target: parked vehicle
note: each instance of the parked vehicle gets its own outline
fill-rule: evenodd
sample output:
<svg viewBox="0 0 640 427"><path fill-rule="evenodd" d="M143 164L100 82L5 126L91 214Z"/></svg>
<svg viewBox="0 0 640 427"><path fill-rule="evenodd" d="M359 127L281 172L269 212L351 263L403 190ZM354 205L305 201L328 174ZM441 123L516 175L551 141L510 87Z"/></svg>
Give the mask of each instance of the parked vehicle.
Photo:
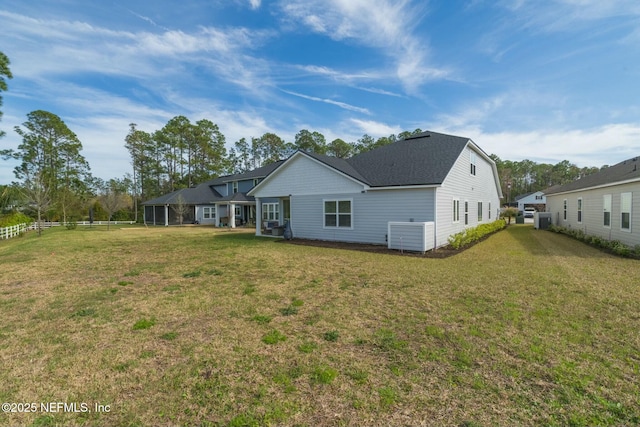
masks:
<svg viewBox="0 0 640 427"><path fill-rule="evenodd" d="M524 209L524 217L527 218L533 218L536 211L536 209L532 207L528 207Z"/></svg>

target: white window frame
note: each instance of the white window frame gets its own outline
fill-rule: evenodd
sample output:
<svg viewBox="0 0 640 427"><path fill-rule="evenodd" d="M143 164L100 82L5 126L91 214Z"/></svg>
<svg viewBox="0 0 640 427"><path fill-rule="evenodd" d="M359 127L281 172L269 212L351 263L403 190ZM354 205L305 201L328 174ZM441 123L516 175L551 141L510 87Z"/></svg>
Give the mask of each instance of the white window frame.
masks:
<svg viewBox="0 0 640 427"><path fill-rule="evenodd" d="M466 200L465 199L464 206L464 224L467 225L469 224L469 202Z"/></svg>
<svg viewBox="0 0 640 427"><path fill-rule="evenodd" d="M216 217L216 207L214 206L206 206L204 207L203 208L203 219L215 219Z"/></svg>
<svg viewBox="0 0 640 427"><path fill-rule="evenodd" d="M453 213L453 223L459 223L460 221L460 200L458 199L453 199L453 207L452 205Z"/></svg>
<svg viewBox="0 0 640 427"><path fill-rule="evenodd" d="M240 205L235 205L234 210L235 208L235 213L234 211L235 216L242 216L242 206Z"/></svg>
<svg viewBox="0 0 640 427"><path fill-rule="evenodd" d="M472 150L470 150L470 174L474 176L476 175L477 169L477 154Z"/></svg>
<svg viewBox="0 0 640 427"><path fill-rule="evenodd" d="M577 200L577 222L578 224L582 224L583 220L583 198L581 197L580 196Z"/></svg>
<svg viewBox="0 0 640 427"><path fill-rule="evenodd" d="M478 222L483 222L483 203L484 202L480 201L478 203Z"/></svg>
<svg viewBox="0 0 640 427"><path fill-rule="evenodd" d="M625 192L620 194L620 231L631 232L632 226L632 192ZM626 213L628 216L628 227L623 227L624 223L623 218Z"/></svg>
<svg viewBox="0 0 640 427"><path fill-rule="evenodd" d="M259 178L254 178L253 181L253 185L254 187L259 184L260 180Z"/></svg>
<svg viewBox="0 0 640 427"><path fill-rule="evenodd" d="M612 199L612 195L610 194L606 194L604 195L603 196L603 227L606 228L611 228L611 219ZM608 225L606 222L606 213L608 213Z"/></svg>
<svg viewBox="0 0 640 427"><path fill-rule="evenodd" d="M354 206L352 198L342 198L340 199L323 199L322 204L323 212L322 221L324 229L341 229L346 230L354 228ZM349 202L350 210L348 214L339 212L339 208L340 202ZM350 226L340 226L340 215L346 216L347 214L350 218ZM336 203L336 213L326 213L326 203ZM327 225L326 220L327 215L335 215L336 224L335 226Z"/></svg>
<svg viewBox="0 0 640 427"><path fill-rule="evenodd" d="M262 221L279 221L280 219L279 207L279 203L262 203Z"/></svg>
<svg viewBox="0 0 640 427"><path fill-rule="evenodd" d="M232 190L233 194L234 194L238 193L239 186L238 181L233 181L232 184Z"/></svg>
<svg viewBox="0 0 640 427"><path fill-rule="evenodd" d="M488 202L488 219L491 220L491 202Z"/></svg>

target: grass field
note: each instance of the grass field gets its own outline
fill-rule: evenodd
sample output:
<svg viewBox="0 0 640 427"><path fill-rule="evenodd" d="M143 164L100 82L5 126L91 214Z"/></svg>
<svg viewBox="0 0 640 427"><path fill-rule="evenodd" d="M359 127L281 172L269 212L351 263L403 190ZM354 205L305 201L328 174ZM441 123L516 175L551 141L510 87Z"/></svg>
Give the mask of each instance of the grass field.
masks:
<svg viewBox="0 0 640 427"><path fill-rule="evenodd" d="M444 259L428 259L286 244L243 232L218 231L207 227L54 229L0 243L0 402L37 404L36 413L0 413L0 425L182 425L223 426L294 425L307 426L409 425L483 426L506 425L637 425L640 417L640 262L605 254L567 237L518 225L498 233L461 254ZM67 409L52 405L57 412L45 412L39 403L67 402Z"/></svg>

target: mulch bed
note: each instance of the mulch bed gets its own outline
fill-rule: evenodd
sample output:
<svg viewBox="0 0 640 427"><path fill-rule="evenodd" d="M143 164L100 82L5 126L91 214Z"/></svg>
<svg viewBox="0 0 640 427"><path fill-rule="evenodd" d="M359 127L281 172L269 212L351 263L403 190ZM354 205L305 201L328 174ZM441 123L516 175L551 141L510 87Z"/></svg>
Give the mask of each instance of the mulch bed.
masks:
<svg viewBox="0 0 640 427"><path fill-rule="evenodd" d="M388 249L386 246L380 245L353 243L338 242L332 241L310 240L295 238L291 240L281 240L280 243L298 245L347 250L383 254L424 258L446 258L462 252L466 247L460 250L455 250L448 247L444 247L429 251L424 254L417 252L411 252L407 251L401 252L397 250Z"/></svg>

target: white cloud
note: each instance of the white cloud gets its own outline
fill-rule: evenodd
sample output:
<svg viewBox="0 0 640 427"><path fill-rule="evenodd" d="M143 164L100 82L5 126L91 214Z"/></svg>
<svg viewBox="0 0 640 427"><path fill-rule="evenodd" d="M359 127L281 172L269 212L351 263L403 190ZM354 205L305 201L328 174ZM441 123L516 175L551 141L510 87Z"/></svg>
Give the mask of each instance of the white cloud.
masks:
<svg viewBox="0 0 640 427"><path fill-rule="evenodd" d="M305 99L329 104L334 105L347 110L358 112L366 114L371 114L369 110L365 108L354 106L343 102L337 101L331 99L315 97L294 92L285 90L282 90L282 92L298 97Z"/></svg>
<svg viewBox="0 0 640 427"><path fill-rule="evenodd" d="M542 131L519 132L513 131L495 132L487 132L478 127L460 128L456 134L467 136L476 142L486 153L499 155L500 159L517 161L527 159L540 163L548 163L555 164L566 159L580 167L612 165L636 156L640 156L640 148L638 144L640 137L640 126L636 124L621 123L606 125L589 129L550 129Z"/></svg>
<svg viewBox="0 0 640 427"><path fill-rule="evenodd" d="M407 0L397 1L379 1L374 4L367 0L297 0L282 2L282 9L291 22L301 22L315 32L323 34L336 40L352 40L363 45L379 49L391 60L387 67L395 68L395 76L404 86L407 91L413 90L427 81L443 79L451 74L450 70L433 65L427 40L417 37L413 32L424 13L423 7L416 6Z"/></svg>
<svg viewBox="0 0 640 427"><path fill-rule="evenodd" d="M362 134L367 134L375 138L392 135L392 134L396 135L402 131L404 131L397 126L391 126L386 124L371 120L362 120L353 118L349 121L354 125L360 130Z"/></svg>

